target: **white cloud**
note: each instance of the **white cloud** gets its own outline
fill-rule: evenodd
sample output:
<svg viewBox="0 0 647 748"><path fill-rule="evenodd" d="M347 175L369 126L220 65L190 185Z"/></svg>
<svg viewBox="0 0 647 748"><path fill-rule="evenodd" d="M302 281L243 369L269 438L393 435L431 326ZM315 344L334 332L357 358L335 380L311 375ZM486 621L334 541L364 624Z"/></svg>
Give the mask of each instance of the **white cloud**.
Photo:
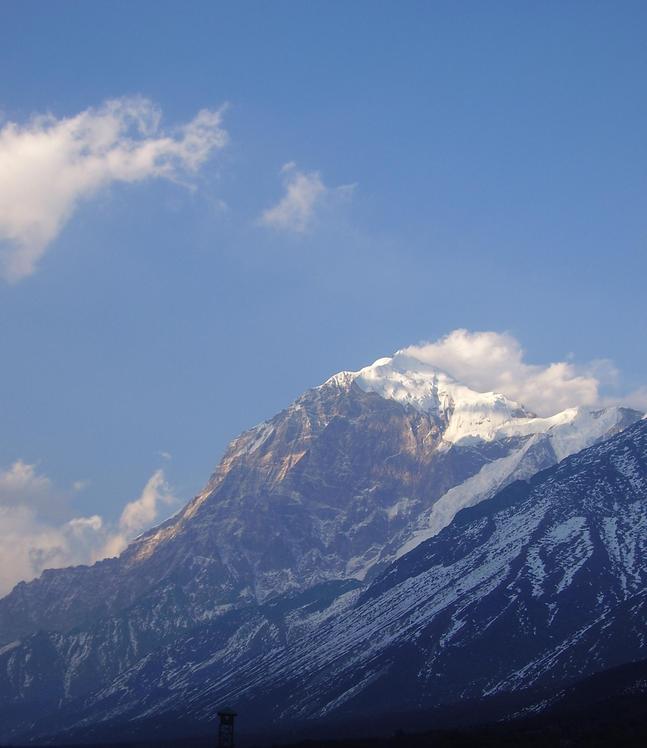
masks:
<svg viewBox="0 0 647 748"><path fill-rule="evenodd" d="M118 531L112 534L105 543L101 553L104 558L117 555L126 548L128 542L153 524L159 515L160 505L170 506L175 503L176 499L166 481L162 470L157 470L148 481L139 498L127 504L124 508L120 517Z"/></svg>
<svg viewBox="0 0 647 748"><path fill-rule="evenodd" d="M594 361L584 366L578 366L570 361L559 361L544 365L530 364L525 361L523 347L511 334L492 332L471 332L461 328L438 340L406 348L401 353L412 356L444 371L458 380L479 391L498 391L516 400L541 415L550 415L569 407L601 404L601 386L615 383L618 373L612 363L607 360Z"/></svg>
<svg viewBox="0 0 647 748"><path fill-rule="evenodd" d="M20 504L26 502L42 505L52 495L52 482L48 477L37 474L35 465L28 464L18 459L7 469L0 472L0 505Z"/></svg>
<svg viewBox="0 0 647 748"><path fill-rule="evenodd" d="M68 518L55 517L48 507L48 502L55 502L58 516L71 492L56 490L50 478L38 473L35 466L18 460L6 469L0 469L0 596L9 592L18 581L28 581L38 576L44 569L91 563L105 557L118 555L134 537L156 521L163 506L169 507L177 502L160 469L156 471L147 482L139 498L125 505L116 528L97 515L69 518L72 510L67 506Z"/></svg>
<svg viewBox="0 0 647 748"><path fill-rule="evenodd" d="M0 506L0 595L9 592L17 581L31 579L38 575L44 568L66 566L77 562L71 542L72 538L67 538L65 525L54 526L40 521L34 509L26 506Z"/></svg>
<svg viewBox="0 0 647 748"><path fill-rule="evenodd" d="M62 490L54 485L50 478L38 473L37 466L33 464L29 464L19 459L6 469L0 469L0 506L6 507L19 506L27 506L36 511L41 519L50 522L60 521L69 515L69 503L72 495L78 491L77 484L73 484L72 490Z"/></svg>
<svg viewBox="0 0 647 748"><path fill-rule="evenodd" d="M354 189L354 185L347 185L334 188L329 188L324 184L318 171L306 172L299 171L293 161L283 166L282 171L285 189L285 194L277 204L263 212L260 219L261 223L273 229L302 234L307 232L312 226L318 209L333 197L347 196Z"/></svg>
<svg viewBox="0 0 647 748"><path fill-rule="evenodd" d="M33 273L39 260L82 200L90 198L113 182L135 182L151 178L179 179L183 174L197 171L210 155L226 145L229 136L222 126L222 111L202 110L187 124L166 133L160 128L161 112L153 103L143 97L110 100L97 109L88 109L72 117L58 119L50 115L34 117L27 124L7 123L0 130L0 240L5 243L0 270L6 281L17 281Z"/></svg>

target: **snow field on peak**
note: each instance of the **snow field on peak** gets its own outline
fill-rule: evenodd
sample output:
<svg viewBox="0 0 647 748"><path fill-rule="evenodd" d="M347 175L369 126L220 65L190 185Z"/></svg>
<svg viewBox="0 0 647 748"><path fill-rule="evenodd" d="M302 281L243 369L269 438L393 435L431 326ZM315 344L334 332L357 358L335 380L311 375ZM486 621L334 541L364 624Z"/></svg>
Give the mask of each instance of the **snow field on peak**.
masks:
<svg viewBox="0 0 647 748"><path fill-rule="evenodd" d="M354 381L363 390L377 393L387 399L392 399L423 412L431 413L449 421L444 436L445 441L453 443L466 438L490 440L494 438L498 428L515 417L530 416L519 404L498 393L489 392L479 393L456 381L446 374L415 359L397 353L393 358L383 358L355 373Z"/></svg>
<svg viewBox="0 0 647 748"><path fill-rule="evenodd" d="M598 409L569 408L549 417L537 417L521 404L500 393L492 392L478 392L455 380L445 373L408 355L398 352L393 357L380 359L356 372L343 370L326 381L342 386L353 382L366 392L372 392L422 412L431 414L447 421L442 440L448 445L454 444L464 446L484 441L488 442L511 437L520 437L551 432L553 448L558 461L586 447L619 422L618 407Z"/></svg>
<svg viewBox="0 0 647 748"><path fill-rule="evenodd" d="M417 410L437 416L448 423L442 437L446 443L467 445L481 441L491 441L512 436L520 436L547 431L555 425L573 420L577 414L577 409L572 409L548 418L537 418L520 404L497 392L478 392L458 382L445 373L411 357L397 352L393 358L381 358L371 365L354 372L340 372L327 381L342 386L352 381L365 392L373 392L386 399L390 399Z"/></svg>

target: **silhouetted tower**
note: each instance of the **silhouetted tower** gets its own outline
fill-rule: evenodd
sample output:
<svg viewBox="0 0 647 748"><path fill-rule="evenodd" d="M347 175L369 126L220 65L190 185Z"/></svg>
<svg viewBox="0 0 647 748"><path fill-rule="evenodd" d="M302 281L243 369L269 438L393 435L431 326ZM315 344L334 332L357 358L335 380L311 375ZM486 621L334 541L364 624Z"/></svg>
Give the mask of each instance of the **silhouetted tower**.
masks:
<svg viewBox="0 0 647 748"><path fill-rule="evenodd" d="M237 715L236 712L229 708L224 708L217 712L220 719L218 741L218 748L234 748L234 720Z"/></svg>

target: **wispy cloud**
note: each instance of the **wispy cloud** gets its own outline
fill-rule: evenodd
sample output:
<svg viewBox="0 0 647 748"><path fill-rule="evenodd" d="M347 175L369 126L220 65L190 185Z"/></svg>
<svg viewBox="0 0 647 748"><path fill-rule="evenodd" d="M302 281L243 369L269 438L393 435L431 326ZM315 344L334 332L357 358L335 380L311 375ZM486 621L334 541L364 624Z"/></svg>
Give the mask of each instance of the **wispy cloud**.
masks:
<svg viewBox="0 0 647 748"><path fill-rule="evenodd" d="M73 214L81 201L92 197L113 182L136 182L152 178L180 179L200 168L212 153L223 148L229 137L222 125L222 110L202 110L188 123L169 131L161 129L161 111L148 99L137 97L109 100L99 108L87 109L72 117L58 119L51 115L36 116L25 124L9 122L0 129L0 246L4 245L0 260L0 272L7 281L15 282L33 273L50 244Z"/></svg>
<svg viewBox="0 0 647 748"><path fill-rule="evenodd" d="M277 204L265 210L260 217L260 223L272 229L300 234L308 232L312 227L318 210L332 199L348 196L354 190L354 185L346 185L334 188L330 188L325 185L318 171L304 172L299 170L293 161L284 165L281 170L285 189L285 194Z"/></svg>
<svg viewBox="0 0 647 748"><path fill-rule="evenodd" d="M163 508L172 508L177 501L161 470L156 471L149 479L139 497L125 505L116 527L98 515L84 516L71 516L70 498L78 489L75 483L70 491L58 489L50 478L38 472L36 466L19 460L8 467L0 470L0 596L7 593L18 581L36 578L44 569L91 563L105 557L118 555L132 539L157 521Z"/></svg>
<svg viewBox="0 0 647 748"><path fill-rule="evenodd" d="M147 482L140 496L135 500L126 504L121 515L117 531L111 534L102 548L100 555L104 557L116 556L125 549L129 541L151 526L158 517L162 506L170 507L176 503L176 498L166 481L162 470L157 470Z"/></svg>

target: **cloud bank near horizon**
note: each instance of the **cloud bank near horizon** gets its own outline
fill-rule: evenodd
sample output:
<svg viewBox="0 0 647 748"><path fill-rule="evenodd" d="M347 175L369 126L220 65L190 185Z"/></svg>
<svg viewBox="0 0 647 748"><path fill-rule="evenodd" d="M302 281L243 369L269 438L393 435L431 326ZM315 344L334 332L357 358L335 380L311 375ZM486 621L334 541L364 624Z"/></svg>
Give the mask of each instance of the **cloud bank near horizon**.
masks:
<svg viewBox="0 0 647 748"><path fill-rule="evenodd" d="M166 481L162 470L156 470L149 479L139 497L126 504L116 525L108 524L100 515L82 516L71 516L70 501L73 494L84 487L78 483L70 490L57 489L50 478L38 472L35 465L18 460L6 468L0 470L0 597L8 593L17 582L35 579L46 569L93 563L101 559L118 555L126 548L128 542L155 523L164 507L169 509L177 505L177 500Z"/></svg>
<svg viewBox="0 0 647 748"><path fill-rule="evenodd" d="M170 131L161 129L161 110L144 96L109 100L98 108L89 108L72 117L58 118L51 115L35 116L24 126L10 121L0 128L0 247L0 273L8 282L16 282L34 273L40 260L83 200L91 199L101 190L116 182L132 183L154 178L175 180L197 171L213 153L224 148L228 141L228 134L222 125L222 110L203 109L189 122Z"/></svg>

